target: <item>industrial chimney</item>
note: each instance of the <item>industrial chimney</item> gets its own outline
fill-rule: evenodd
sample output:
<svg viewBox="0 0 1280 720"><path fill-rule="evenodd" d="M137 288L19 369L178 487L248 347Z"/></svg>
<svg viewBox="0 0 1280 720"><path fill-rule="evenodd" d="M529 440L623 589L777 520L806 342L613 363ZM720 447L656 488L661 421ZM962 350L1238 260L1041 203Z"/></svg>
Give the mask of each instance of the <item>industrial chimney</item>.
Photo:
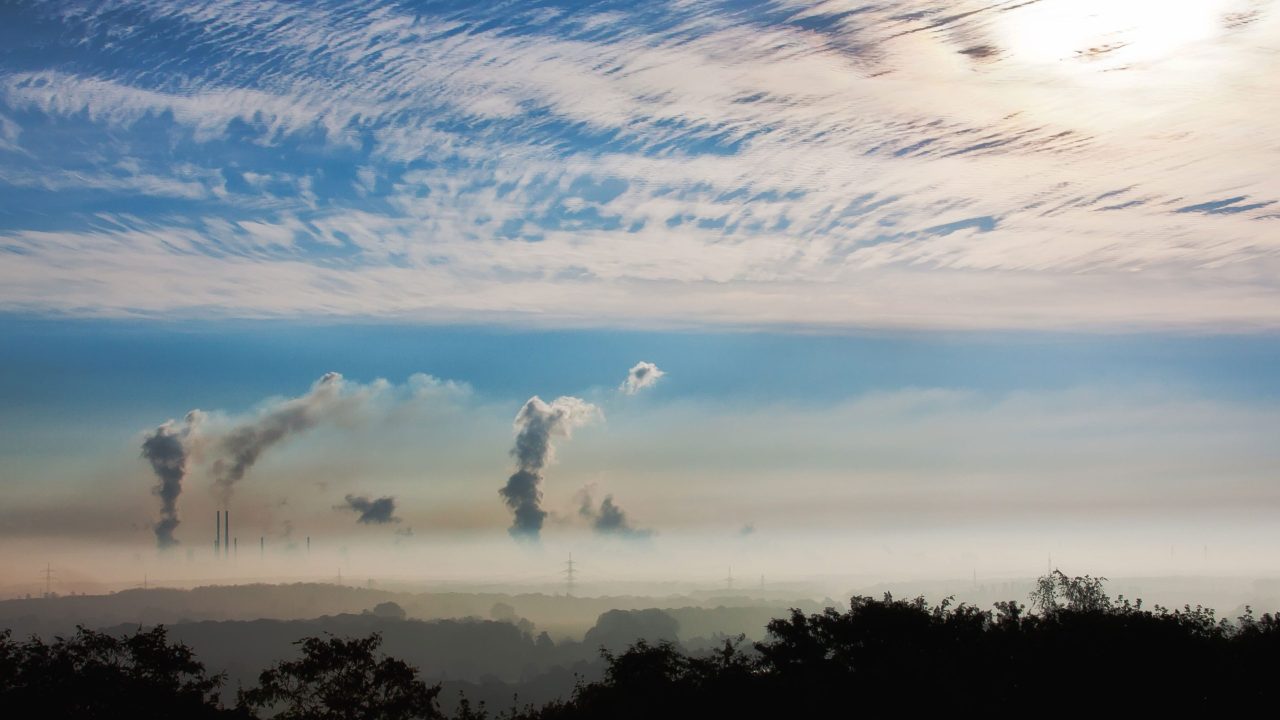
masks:
<svg viewBox="0 0 1280 720"><path fill-rule="evenodd" d="M230 557L230 552L231 538L229 530L229 509L223 512L224 524L224 531L223 535L225 540L224 551L224 557Z"/></svg>
<svg viewBox="0 0 1280 720"><path fill-rule="evenodd" d="M215 558L221 554L221 534L222 522L221 511L216 511L215 522L215 530L216 534L215 541Z"/></svg>

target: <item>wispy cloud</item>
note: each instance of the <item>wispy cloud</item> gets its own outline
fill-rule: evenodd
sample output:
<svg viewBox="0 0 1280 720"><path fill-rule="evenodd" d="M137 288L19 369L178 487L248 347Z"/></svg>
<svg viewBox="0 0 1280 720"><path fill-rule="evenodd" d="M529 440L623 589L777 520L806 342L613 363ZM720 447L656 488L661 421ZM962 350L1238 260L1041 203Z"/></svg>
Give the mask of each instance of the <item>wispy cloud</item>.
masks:
<svg viewBox="0 0 1280 720"><path fill-rule="evenodd" d="M1280 112L1280 96L1265 81L1280 69L1269 44L1280 22L1271 1L1222 0L1173 8L1161 3L958 3L946 10L913 1L883 5L762 3L732 12L715 4L663 4L566 14L550 6L502 16L486 8L406 10L397 5L285 4L225 0L203 4L125 3L98 10L49 6L23 14L33 36L56 20L71 38L112 36L112 52L79 49L76 62L43 67L37 55L13 54L0 76L0 182L35 194L0 220L4 308L95 314L362 315L474 320L535 317L546 323L782 323L932 327L1279 325L1276 152L1270 119ZM39 210L79 188L128 199L88 198L52 224ZM188 280L182 284L147 281L158 272ZM53 142L52 132L83 139L83 145ZM126 25L165 32L117 32ZM156 65L181 69L160 79Z"/></svg>

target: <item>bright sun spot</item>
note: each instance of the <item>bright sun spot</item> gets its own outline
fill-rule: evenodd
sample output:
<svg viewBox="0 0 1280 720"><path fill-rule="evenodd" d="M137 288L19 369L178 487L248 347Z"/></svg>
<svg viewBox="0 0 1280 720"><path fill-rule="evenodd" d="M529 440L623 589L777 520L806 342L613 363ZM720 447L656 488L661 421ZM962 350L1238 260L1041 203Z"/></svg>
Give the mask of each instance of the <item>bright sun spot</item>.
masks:
<svg viewBox="0 0 1280 720"><path fill-rule="evenodd" d="M1181 49L1219 34L1222 27L1221 18L1235 3L1225 0L1052 0L1027 6L1006 14L1001 29L1005 44L1019 60L1044 63L1062 63L1083 69L1102 70L1139 64L1154 63L1174 55Z"/></svg>

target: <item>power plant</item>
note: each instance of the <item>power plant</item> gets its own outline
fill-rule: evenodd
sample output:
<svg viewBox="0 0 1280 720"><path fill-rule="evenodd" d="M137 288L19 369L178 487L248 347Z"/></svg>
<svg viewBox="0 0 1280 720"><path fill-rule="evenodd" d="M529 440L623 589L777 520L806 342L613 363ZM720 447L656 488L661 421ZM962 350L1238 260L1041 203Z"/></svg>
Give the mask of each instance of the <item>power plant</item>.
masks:
<svg viewBox="0 0 1280 720"><path fill-rule="evenodd" d="M214 553L215 559L238 559L238 537L232 536L230 529L230 510L217 510L215 514L215 530ZM260 559L265 559L265 536L259 536L259 551ZM311 547L311 536L305 536L305 554L310 557ZM291 543L286 546L285 550L294 550L295 546Z"/></svg>

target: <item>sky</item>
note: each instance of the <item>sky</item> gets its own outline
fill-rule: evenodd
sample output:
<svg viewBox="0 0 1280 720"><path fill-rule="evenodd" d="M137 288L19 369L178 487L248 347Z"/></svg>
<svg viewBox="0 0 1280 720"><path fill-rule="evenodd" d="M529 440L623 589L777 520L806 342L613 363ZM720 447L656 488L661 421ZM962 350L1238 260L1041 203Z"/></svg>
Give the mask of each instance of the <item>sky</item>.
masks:
<svg viewBox="0 0 1280 720"><path fill-rule="evenodd" d="M553 576L564 551L608 563L621 553L636 574L721 578L730 563L745 573L1033 574L1051 553L1083 571L1273 573L1280 399L1280 135L1280 7L1268 0L1011 0L1003 2L302 3L216 2L19 2L0 5L0 486L0 585L30 578L52 555L68 574L132 577L142 566L173 577L232 572L212 563L212 513L233 506L237 536L287 554L314 536L318 553L356 553L401 574L441 547L460 557L439 576Z"/></svg>

